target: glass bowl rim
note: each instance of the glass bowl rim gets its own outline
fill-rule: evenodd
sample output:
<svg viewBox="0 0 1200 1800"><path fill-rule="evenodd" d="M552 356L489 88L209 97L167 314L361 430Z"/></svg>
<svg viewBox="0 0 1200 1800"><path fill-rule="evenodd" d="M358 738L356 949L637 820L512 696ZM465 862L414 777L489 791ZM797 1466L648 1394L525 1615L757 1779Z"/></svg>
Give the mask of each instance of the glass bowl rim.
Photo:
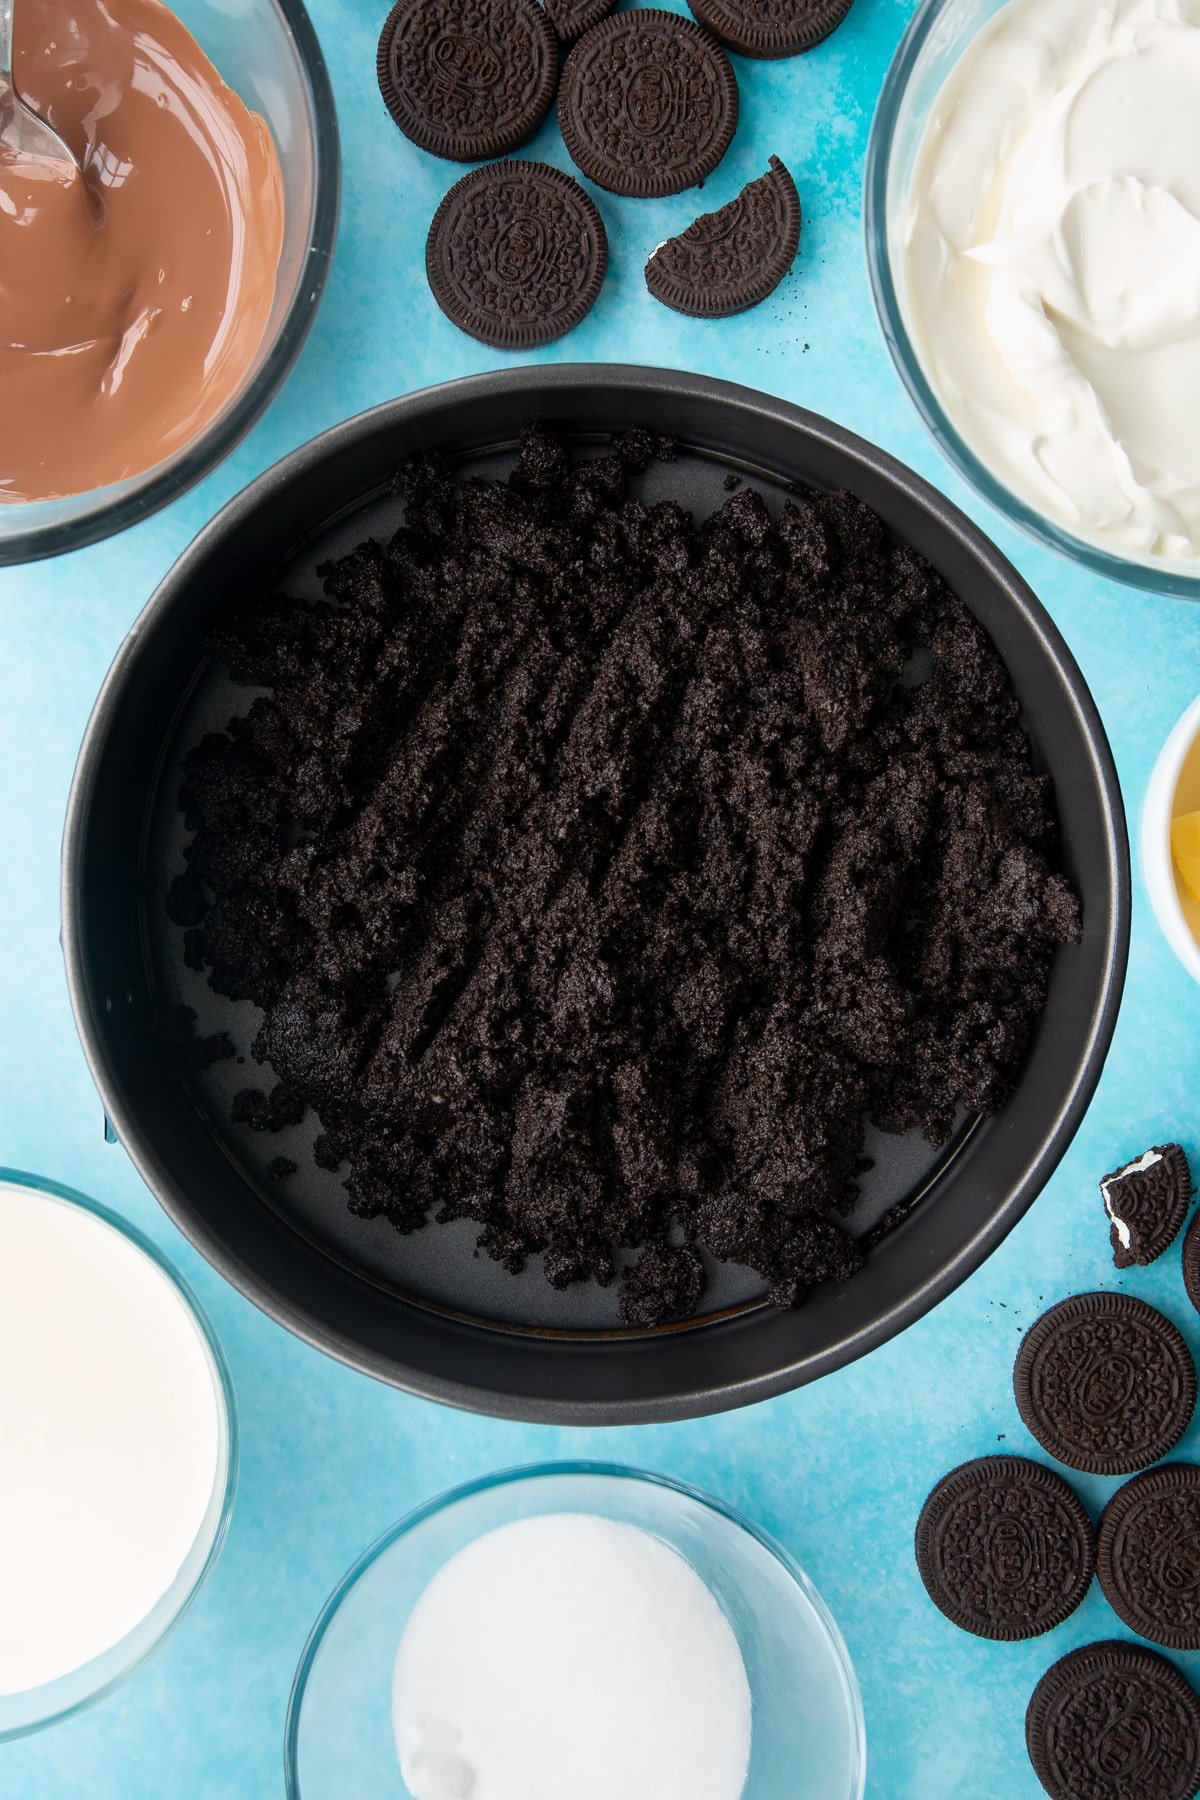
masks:
<svg viewBox="0 0 1200 1800"><path fill-rule="evenodd" d="M211 1540L198 1570L158 1632L132 1661L124 1662L108 1678L82 1696L24 1722L0 1728L0 1746L58 1724L103 1700L135 1673L157 1652L190 1608L215 1565L225 1541L234 1508L240 1466L240 1437L235 1393L229 1365L212 1323L188 1282L158 1246L137 1227L110 1208L75 1188L28 1171L0 1165L0 1184L18 1186L67 1203L99 1220L144 1254L174 1288L196 1326L211 1363L218 1409L225 1425L226 1463ZM50 1696L61 1681L74 1681L93 1663L113 1656L145 1623L144 1617L123 1637L84 1664L51 1681L23 1691L29 1696ZM156 1606L171 1592L169 1587Z"/></svg>
<svg viewBox="0 0 1200 1800"><path fill-rule="evenodd" d="M114 502L101 499L72 518L54 524L33 522L9 535L0 534L0 568L23 565L78 550L114 536L154 514L189 490L216 468L257 423L291 371L311 329L325 289L335 247L340 206L341 152L335 98L324 54L303 0L270 0L294 46L306 98L304 120L313 155L313 189L307 229L307 244L286 312L259 368L213 423L166 462L132 478L136 487ZM21 503L23 510L36 513L37 502ZM94 497L111 489L91 490Z"/></svg>
<svg viewBox="0 0 1200 1800"><path fill-rule="evenodd" d="M852 1800L863 1800L867 1760L864 1708L855 1668L835 1617L799 1563L776 1539L740 1510L691 1484L663 1474L626 1465L587 1459L570 1459L512 1466L455 1486L412 1509L374 1541L352 1564L326 1599L305 1642L289 1696L284 1737L284 1774L287 1800L302 1800L298 1761L298 1733L305 1695L315 1660L329 1626L351 1590L386 1551L432 1517L489 1491L554 1478L598 1478L637 1483L659 1488L691 1502L745 1533L778 1562L814 1613L837 1666L847 1698L854 1762Z"/></svg>
<svg viewBox="0 0 1200 1800"><path fill-rule="evenodd" d="M1200 564L1194 575L1175 562L1159 566L1114 554L1079 537L1036 510L995 477L965 441L947 415L926 376L904 320L892 267L888 235L887 188L897 125L915 65L940 17L965 0L921 0L906 28L887 69L869 131L864 170L862 217L866 264L879 327L896 370L913 405L945 459L962 479L1009 523L1040 544L1107 579L1138 590L1200 601Z"/></svg>

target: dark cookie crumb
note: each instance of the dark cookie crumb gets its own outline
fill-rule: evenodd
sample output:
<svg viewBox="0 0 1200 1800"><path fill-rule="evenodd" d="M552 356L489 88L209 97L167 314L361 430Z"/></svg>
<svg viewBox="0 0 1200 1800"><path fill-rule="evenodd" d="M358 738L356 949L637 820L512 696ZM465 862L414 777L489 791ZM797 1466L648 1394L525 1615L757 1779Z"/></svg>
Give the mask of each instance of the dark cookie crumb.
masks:
<svg viewBox="0 0 1200 1800"><path fill-rule="evenodd" d="M624 1281L621 1316L648 1325L696 1308L703 1278L697 1248L753 1267L781 1306L859 1267L864 1252L837 1222L855 1198L865 1120L944 1143L962 1111L993 1112L1009 1095L1057 944L1078 938L1078 903L1051 863L1056 838L1049 780L1036 772L1004 665L973 617L915 552L892 543L872 511L847 493L802 496L774 518L757 492L740 490L702 525L675 503L644 504L631 481L670 447L651 432L625 432L609 454L579 462L547 431L529 430L509 481L455 483L436 457L419 457L397 472L407 521L388 546L369 541L323 569L325 602L241 592L208 648L239 680L273 690L187 755L180 799L193 839L168 904L215 990L263 1009L252 1052L281 1085L239 1096L240 1115L259 1127L307 1105L321 1120L314 1160L342 1173L351 1210L410 1232L431 1218L476 1220L481 1248L513 1272L539 1252L553 1284L612 1279L617 1249L643 1251Z"/></svg>
<svg viewBox="0 0 1200 1800"><path fill-rule="evenodd" d="M281 1182L287 1179L298 1171L299 1166L297 1162L291 1158L281 1155L276 1155L267 1166L267 1177L274 1182Z"/></svg>
<svg viewBox="0 0 1200 1800"><path fill-rule="evenodd" d="M231 1107L231 1119L234 1124L248 1124L253 1130L276 1132L301 1123L307 1109L303 1095L285 1083L279 1083L268 1094L253 1088L241 1089L234 1097Z"/></svg>
<svg viewBox="0 0 1200 1800"><path fill-rule="evenodd" d="M170 1066L177 1075L203 1071L217 1062L234 1058L237 1048L225 1030L201 1036L195 1029L196 1014L193 1009L181 1004L171 1009L160 1021L159 1031Z"/></svg>
<svg viewBox="0 0 1200 1800"><path fill-rule="evenodd" d="M706 1283L703 1265L695 1250L653 1243L644 1250L639 1261L624 1277L619 1300L619 1316L625 1324L651 1327L666 1321L683 1319L694 1315Z"/></svg>

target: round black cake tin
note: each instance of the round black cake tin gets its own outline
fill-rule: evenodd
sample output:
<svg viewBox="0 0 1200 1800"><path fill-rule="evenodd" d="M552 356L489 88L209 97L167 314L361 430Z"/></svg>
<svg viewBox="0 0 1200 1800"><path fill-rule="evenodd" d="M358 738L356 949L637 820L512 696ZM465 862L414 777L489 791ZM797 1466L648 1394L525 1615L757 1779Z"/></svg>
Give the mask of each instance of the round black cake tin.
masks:
<svg viewBox="0 0 1200 1800"><path fill-rule="evenodd" d="M629 367L557 365L476 376L398 399L328 431L261 476L204 529L164 580L124 642L92 712L69 800L62 865L62 937L70 995L83 1048L113 1129L168 1215L233 1284L276 1320L341 1360L419 1395L503 1416L553 1423L624 1423L694 1416L760 1399L818 1377L875 1347L932 1307L986 1258L1036 1197L1071 1140L1095 1088L1114 1028L1127 956L1130 904L1128 845L1116 774L1099 716L1075 662L1038 600L988 540L934 489L885 454L826 420L768 396L702 376ZM271 1078L247 1060L182 1072L170 1048L169 1020L187 1005L201 1034L226 1029L244 1055L258 1022L254 1007L222 1000L182 960L182 934L168 922L163 899L187 838L176 803L180 755L207 730L218 730L253 698L205 658L202 639L217 617L265 581L301 598L321 593L316 567L371 535L386 538L402 517L390 480L399 459L435 447L461 472L503 473L521 426L537 419L561 429L583 454L603 449L610 433L641 424L678 439L678 458L646 476L648 496L670 493L700 513L722 503L731 472L776 504L795 487L848 488L878 511L893 536L925 555L986 628L1010 671L1039 765L1053 775L1064 866L1083 902L1083 941L1055 954L1048 997L1011 1100L996 1118L966 1121L946 1151L872 1132L867 1145L875 1160L853 1228L876 1233L865 1268L845 1283L822 1286L794 1313L773 1309L748 1271L716 1266L701 1318L650 1332L619 1329L612 1289L551 1290L536 1265L515 1279L476 1251L467 1221L401 1236L385 1221L350 1216L337 1178L312 1165L313 1120L280 1139L228 1122L233 1091ZM287 1183L270 1182L266 1164L282 1151L300 1165Z"/></svg>

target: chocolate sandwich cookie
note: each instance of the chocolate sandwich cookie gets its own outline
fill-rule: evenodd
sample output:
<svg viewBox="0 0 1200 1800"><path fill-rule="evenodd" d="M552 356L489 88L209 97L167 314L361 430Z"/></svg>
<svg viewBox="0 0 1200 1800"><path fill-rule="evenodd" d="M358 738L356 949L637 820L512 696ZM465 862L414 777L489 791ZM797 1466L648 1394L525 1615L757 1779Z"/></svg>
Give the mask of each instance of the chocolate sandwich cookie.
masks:
<svg viewBox="0 0 1200 1800"><path fill-rule="evenodd" d="M1158 1460L1175 1446L1190 1421L1196 1398L1196 1373L1184 1340L1168 1319L1144 1302L1123 1293L1096 1292L1075 1296L1053 1307L1038 1320L1024 1338L1014 1368L1014 1391L1021 1418L1043 1447L1062 1462L1093 1474L1131 1474Z"/></svg>
<svg viewBox="0 0 1200 1800"><path fill-rule="evenodd" d="M1035 1773L1052 1800L1194 1800L1200 1781L1200 1699L1183 1675L1158 1653L1123 1641L1109 1640L1078 1648L1053 1665L1035 1689L1026 1714L1026 1744Z"/></svg>
<svg viewBox="0 0 1200 1800"><path fill-rule="evenodd" d="M377 72L381 95L395 123L418 147L449 160L474 161L504 155L529 139L546 116L554 96L558 72L558 47L550 21L537 0L397 0L383 28L378 45Z"/></svg>
<svg viewBox="0 0 1200 1800"><path fill-rule="evenodd" d="M730 62L713 38L692 21L661 10L637 10L608 17L585 34L572 49L562 71L558 104L559 125L569 154L585 175L602 187L625 196L656 197L677 193L702 181L717 165L732 139L738 118L738 88Z"/></svg>
<svg viewBox="0 0 1200 1800"><path fill-rule="evenodd" d="M731 48L747 56L763 59L787 57L809 50L833 32L848 14L853 0L688 0L689 7L697 19Z"/></svg>
<svg viewBox="0 0 1200 1800"><path fill-rule="evenodd" d="M544 0L545 10L556 35L562 44L571 44L616 9L617 0Z"/></svg>
<svg viewBox="0 0 1200 1800"><path fill-rule="evenodd" d="M1198 1212L1185 1232L1182 1254L1182 1265L1185 1288L1193 1307L1200 1313L1200 1212Z"/></svg>
<svg viewBox="0 0 1200 1800"><path fill-rule="evenodd" d="M927 1497L916 1527L915 1550L919 1573L932 1600L953 1623L977 1636L1006 1642L1032 1638L1053 1629L1073 1612L1087 1592L1095 1566L1095 1534L1084 1507L1064 1480L1053 1471L1025 1458L995 1455L968 1463L944 1476Z"/></svg>
<svg viewBox="0 0 1200 1800"><path fill-rule="evenodd" d="M794 183L784 164L772 155L768 173L747 185L733 201L717 211L701 215L681 234L659 245L645 266L645 280L650 293L667 307L695 317L723 317L741 312L761 302L777 287L789 270L797 252L801 226L801 206Z"/></svg>
<svg viewBox="0 0 1200 1800"><path fill-rule="evenodd" d="M1103 1177L1099 1185L1109 1222L1114 1264L1119 1268L1152 1263L1171 1244L1185 1221L1193 1191L1191 1173L1185 1153L1178 1144L1156 1145L1123 1167Z"/></svg>
<svg viewBox="0 0 1200 1800"><path fill-rule="evenodd" d="M584 317L600 292L607 261L607 241L602 220L593 201L573 178L557 168L536 162L502 161L466 174L445 196L432 221L426 245L426 271L430 287L442 311L464 332L498 349L527 349L560 338Z"/></svg>
<svg viewBox="0 0 1200 1800"><path fill-rule="evenodd" d="M1098 1567L1100 1583L1111 1606L1125 1624L1142 1636L1174 1650L1200 1650L1200 1466L1180 1463L1155 1468L1123 1485L1107 1504L1099 1528Z"/></svg>

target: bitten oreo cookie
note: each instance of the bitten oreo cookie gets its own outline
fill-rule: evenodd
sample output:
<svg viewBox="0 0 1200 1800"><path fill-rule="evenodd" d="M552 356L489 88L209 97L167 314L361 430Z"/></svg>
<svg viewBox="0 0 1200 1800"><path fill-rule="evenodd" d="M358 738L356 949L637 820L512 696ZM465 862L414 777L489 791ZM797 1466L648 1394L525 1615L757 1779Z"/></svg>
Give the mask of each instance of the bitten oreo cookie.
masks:
<svg viewBox="0 0 1200 1800"><path fill-rule="evenodd" d="M1055 1663L1035 1688L1026 1715L1026 1744L1034 1770L1051 1800L1193 1800L1200 1782L1200 1698L1176 1668L1157 1653L1137 1645L1111 1640L1082 1647Z"/></svg>
<svg viewBox="0 0 1200 1800"><path fill-rule="evenodd" d="M1111 1475L1133 1473L1160 1459L1178 1442L1191 1417L1196 1397L1196 1372L1182 1336L1163 1315L1129 1294L1099 1292L1075 1296L1050 1309L1031 1328L1020 1347L1014 1370L1015 1397L1021 1417L1042 1446L1060 1461L1087 1472Z"/></svg>
<svg viewBox="0 0 1200 1800"><path fill-rule="evenodd" d="M546 13L558 39L565 44L571 44L616 9L617 0L544 0Z"/></svg>
<svg viewBox="0 0 1200 1800"><path fill-rule="evenodd" d="M809 50L833 32L849 12L853 0L687 0L695 17L731 48L753 58L767 59L791 56Z"/></svg>
<svg viewBox="0 0 1200 1800"><path fill-rule="evenodd" d="M769 172L746 186L727 206L697 218L684 232L660 245L645 265L645 280L650 293L667 307L695 317L723 317L741 312L761 302L777 287L789 270L797 252L801 226L801 207L794 183L782 161L771 156Z"/></svg>
<svg viewBox="0 0 1200 1800"><path fill-rule="evenodd" d="M927 1497L916 1527L915 1548L918 1569L931 1599L954 1624L980 1637L1004 1641L1032 1638L1052 1629L1073 1613L1087 1591L1095 1566L1094 1532L1084 1507L1063 1479L1050 1469L1022 1457L994 1456L964 1464L943 1478Z"/></svg>
<svg viewBox="0 0 1200 1800"><path fill-rule="evenodd" d="M1200 1313L1200 1212L1198 1212L1185 1232L1182 1254L1182 1263L1184 1283L1189 1298L1196 1311Z"/></svg>
<svg viewBox="0 0 1200 1800"><path fill-rule="evenodd" d="M1121 1168L1103 1177L1099 1185L1110 1224L1110 1239L1116 1268L1149 1264L1164 1252L1182 1227L1188 1211L1193 1189L1191 1173L1184 1150L1177 1144L1155 1146Z"/></svg>
<svg viewBox="0 0 1200 1800"><path fill-rule="evenodd" d="M730 62L715 41L693 21L661 10L636 10L608 17L584 35L572 49L562 71L558 103L559 125L569 154L583 173L602 187L625 196L656 197L677 193L703 180L717 165L734 135L738 114L738 88Z"/></svg>
<svg viewBox="0 0 1200 1800"><path fill-rule="evenodd" d="M436 155L456 161L474 161L502 155L528 140L545 118L554 96L558 72L558 49L552 26L538 0L397 0L383 28L378 45L377 72L381 95L395 123L418 146Z"/></svg>
<svg viewBox="0 0 1200 1800"><path fill-rule="evenodd" d="M549 342L565 334L585 316L600 292L607 261L607 242L602 220L592 200L572 177L557 168L535 162L503 161L466 174L446 195L433 218L426 245L426 275L437 303L458 328L495 348L524 349Z"/></svg>
<svg viewBox="0 0 1200 1800"><path fill-rule="evenodd" d="M1098 1569L1101 1585L1110 1604L1124 1623L1144 1637L1175 1650L1200 1650L1200 1467L1193 1464L1165 1464L1127 1482L1111 1499L1102 1516L1099 1531Z"/></svg>

